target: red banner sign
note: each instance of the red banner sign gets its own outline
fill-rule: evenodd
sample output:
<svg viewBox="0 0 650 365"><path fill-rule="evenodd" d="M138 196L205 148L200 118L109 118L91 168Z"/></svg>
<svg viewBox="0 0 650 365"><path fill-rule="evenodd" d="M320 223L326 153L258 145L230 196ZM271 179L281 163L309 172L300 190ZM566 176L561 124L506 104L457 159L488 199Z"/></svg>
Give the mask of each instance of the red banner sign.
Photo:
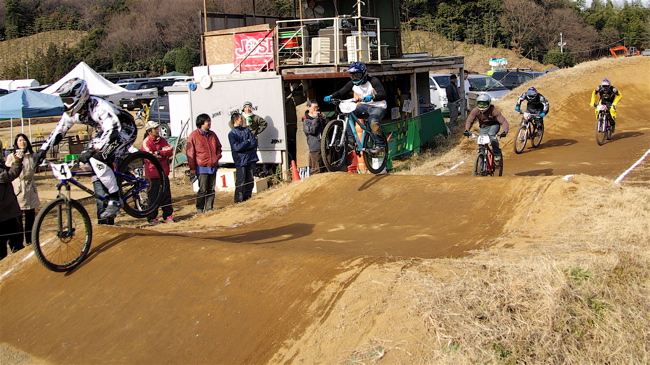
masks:
<svg viewBox="0 0 650 365"><path fill-rule="evenodd" d="M273 69L274 65L273 61L274 57L273 40L273 32L262 31L258 32L234 34L234 63L237 71L258 71L266 69Z"/></svg>

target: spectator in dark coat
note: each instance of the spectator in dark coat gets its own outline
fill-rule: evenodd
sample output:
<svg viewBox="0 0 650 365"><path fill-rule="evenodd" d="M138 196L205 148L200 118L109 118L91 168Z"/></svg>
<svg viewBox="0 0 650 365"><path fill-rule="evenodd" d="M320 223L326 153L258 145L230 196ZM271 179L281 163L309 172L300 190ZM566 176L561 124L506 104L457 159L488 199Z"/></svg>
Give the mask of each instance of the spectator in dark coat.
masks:
<svg viewBox="0 0 650 365"><path fill-rule="evenodd" d="M319 111L319 107L317 102L314 98L307 101L308 109L302 119L304 133L306 134L308 147L310 152L310 175L318 173L323 171L324 164L322 159L321 150L321 135L324 128L327 123L327 119L325 115Z"/></svg>
<svg viewBox="0 0 650 365"><path fill-rule="evenodd" d="M233 158L236 168L236 183L234 202L239 203L247 200L251 198L253 189L255 164L258 160L256 151L257 147L257 140L249 128L243 126L244 120L242 115L234 112L231 116L231 121L233 124L233 128L228 135Z"/></svg>
<svg viewBox="0 0 650 365"><path fill-rule="evenodd" d="M10 167L6 166L4 161L0 162L0 259L7 257L7 242L13 253L23 248L23 236L22 223L20 219L22 212L13 188L12 181L19 177L23 168L22 161L24 156L22 151L14 151L14 161Z"/></svg>

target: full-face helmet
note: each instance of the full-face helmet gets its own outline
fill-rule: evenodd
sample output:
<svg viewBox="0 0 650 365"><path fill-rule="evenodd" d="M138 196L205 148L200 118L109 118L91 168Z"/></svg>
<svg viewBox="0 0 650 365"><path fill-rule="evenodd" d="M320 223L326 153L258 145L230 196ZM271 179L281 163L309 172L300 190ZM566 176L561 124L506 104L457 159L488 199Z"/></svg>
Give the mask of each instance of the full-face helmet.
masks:
<svg viewBox="0 0 650 365"><path fill-rule="evenodd" d="M526 99L529 101L533 100L537 97L538 93L536 88L534 87L530 87L526 92Z"/></svg>
<svg viewBox="0 0 650 365"><path fill-rule="evenodd" d="M348 67L347 71L349 74L351 79L355 85L358 85L364 83L367 77L367 71L365 63L361 62L354 62Z"/></svg>
<svg viewBox="0 0 650 365"><path fill-rule="evenodd" d="M484 112L490 107L491 103L491 97L486 94L482 94L477 97L477 107L479 108L480 112Z"/></svg>
<svg viewBox="0 0 650 365"><path fill-rule="evenodd" d="M609 79L606 78L602 80L601 84L601 88L605 90L609 90L611 86L611 83Z"/></svg>
<svg viewBox="0 0 650 365"><path fill-rule="evenodd" d="M75 115L83 106L89 98L89 93L87 84L83 79L77 78L72 78L59 87L55 92L61 99L63 103L65 112L71 116Z"/></svg>

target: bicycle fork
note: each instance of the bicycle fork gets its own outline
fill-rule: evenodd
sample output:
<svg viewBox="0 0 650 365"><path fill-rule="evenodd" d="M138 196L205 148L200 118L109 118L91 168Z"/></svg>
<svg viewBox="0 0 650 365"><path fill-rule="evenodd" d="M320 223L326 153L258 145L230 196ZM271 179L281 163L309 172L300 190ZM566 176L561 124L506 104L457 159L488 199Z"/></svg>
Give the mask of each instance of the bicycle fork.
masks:
<svg viewBox="0 0 650 365"><path fill-rule="evenodd" d="M58 219L57 224L57 234L58 238L63 239L69 238L73 236L75 230L72 226L73 219L72 214L70 191L70 186L71 185L67 184L57 183L58 193L59 197L63 198L65 205L57 205L57 215ZM61 186L65 186L66 190L65 194L61 193ZM65 217L64 214L63 209L65 209ZM66 224L64 224L64 216L65 220Z"/></svg>

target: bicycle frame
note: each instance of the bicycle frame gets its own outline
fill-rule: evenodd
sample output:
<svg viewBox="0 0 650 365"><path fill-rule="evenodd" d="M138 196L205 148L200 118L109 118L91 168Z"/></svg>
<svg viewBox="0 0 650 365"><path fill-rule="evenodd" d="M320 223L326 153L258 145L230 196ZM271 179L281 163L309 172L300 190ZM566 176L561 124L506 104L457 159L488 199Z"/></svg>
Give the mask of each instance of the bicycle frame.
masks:
<svg viewBox="0 0 650 365"><path fill-rule="evenodd" d="M486 157L486 164L487 172L490 173L494 172L494 154L491 142L489 135L478 135L478 153L485 153ZM480 139L483 136L487 137L485 142Z"/></svg>
<svg viewBox="0 0 650 365"><path fill-rule="evenodd" d="M346 136L348 133L354 138L356 145L355 150L358 154L364 150L363 146L364 146L367 138L374 138L368 127L363 123L359 120L353 112L345 113L347 112L339 111L341 112L337 115L338 119L345 121L343 125L343 131L337 144L342 145L345 141ZM362 129L362 135L361 140L356 132L356 124ZM333 146L335 141L330 142L330 147ZM335 130L335 133L339 132Z"/></svg>
<svg viewBox="0 0 650 365"><path fill-rule="evenodd" d="M108 201L109 199L101 195L96 194L94 190L88 188L74 178L76 176L90 176L94 175L94 171L71 171L69 165L65 163L61 164L51 164L52 170L55 176L60 181L57 185L57 189L59 192L59 196L62 196L70 200L70 184L72 184L94 197L103 201ZM135 177L121 173L113 169L113 173L125 180L131 181L137 181L142 184L140 188L136 189L126 196L122 196L122 200L126 200L145 189L149 187L149 182L143 179L138 179L145 174L141 171L142 175ZM67 190L67 196L60 193L61 187L65 186ZM55 167L59 167L58 171Z"/></svg>

